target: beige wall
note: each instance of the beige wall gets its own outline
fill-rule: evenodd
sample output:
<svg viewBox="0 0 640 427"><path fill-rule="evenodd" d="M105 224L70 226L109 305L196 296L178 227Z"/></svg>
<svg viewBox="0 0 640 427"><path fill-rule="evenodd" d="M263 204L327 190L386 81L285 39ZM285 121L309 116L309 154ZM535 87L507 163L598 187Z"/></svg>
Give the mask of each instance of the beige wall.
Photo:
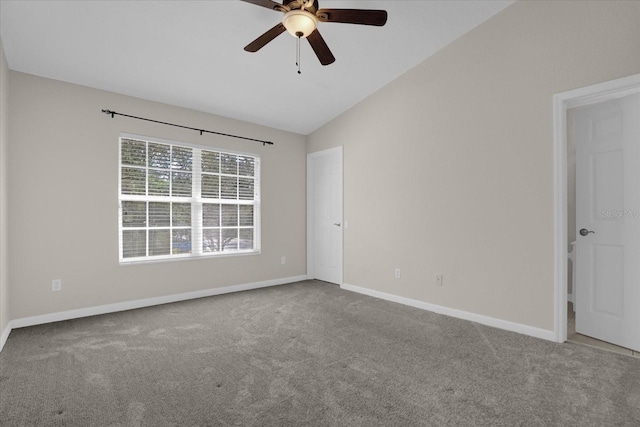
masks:
<svg viewBox="0 0 640 427"><path fill-rule="evenodd" d="M0 337L8 325L10 318L8 301L9 297L8 292L8 256L7 252L8 242L7 208L8 192L8 175L7 171L8 163L7 155L8 141L8 76L9 72L3 49L2 41L0 39Z"/></svg>
<svg viewBox="0 0 640 427"><path fill-rule="evenodd" d="M554 263L552 94L640 72L640 2L518 1L308 137L308 153L339 145L344 145L344 190L346 230L344 279L345 283L548 330L553 330ZM444 273L444 287L435 286L434 275ZM393 279L394 267L402 268L402 279Z"/></svg>
<svg viewBox="0 0 640 427"><path fill-rule="evenodd" d="M305 136L298 135L189 110L10 71L10 173L9 214L11 222L9 241L10 253L11 319L139 299L304 275L306 270L305 245ZM121 266L118 262L118 138L120 131L129 133L253 153L261 155L262 201L262 253L257 255ZM107 108L125 113L202 128L273 141L274 146L205 134L121 117L111 118L100 111ZM51 279L62 279L62 292L51 292ZM287 264L281 265L280 256L287 256Z"/></svg>
<svg viewBox="0 0 640 427"><path fill-rule="evenodd" d="M338 145L345 145L345 219L350 222L345 234L345 283L550 330L553 324L553 171L551 98L552 94L640 72L640 2L516 2L515 3L307 138L307 153ZM0 57L0 331L13 319L73 309L305 274L305 137L211 115L9 71L4 56ZM256 153L262 157L262 255L254 256L119 266L117 248L117 136L124 132ZM100 114L102 108L275 141L274 147L213 136ZM50 291L52 278L63 279L63 291L54 293ZM434 275L444 273L444 287L435 286ZM392 278L395 267L402 268L402 279ZM7 214L11 221L7 240ZM279 264L284 254L288 264Z"/></svg>

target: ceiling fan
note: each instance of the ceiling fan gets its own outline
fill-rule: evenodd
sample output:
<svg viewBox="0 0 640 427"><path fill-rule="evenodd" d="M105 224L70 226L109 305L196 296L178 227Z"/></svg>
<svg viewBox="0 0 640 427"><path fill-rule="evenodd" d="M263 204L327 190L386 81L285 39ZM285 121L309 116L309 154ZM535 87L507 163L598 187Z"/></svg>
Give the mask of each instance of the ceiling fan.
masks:
<svg viewBox="0 0 640 427"><path fill-rule="evenodd" d="M246 2L284 13L283 21L272 28L247 45L243 50L255 53L286 30L299 40L306 37L322 65L328 65L334 62L335 58L317 28L318 22L331 22L378 26L384 26L387 20L387 12L383 10L341 9L319 9L318 0L283 0L282 4L271 0L241 0Z"/></svg>

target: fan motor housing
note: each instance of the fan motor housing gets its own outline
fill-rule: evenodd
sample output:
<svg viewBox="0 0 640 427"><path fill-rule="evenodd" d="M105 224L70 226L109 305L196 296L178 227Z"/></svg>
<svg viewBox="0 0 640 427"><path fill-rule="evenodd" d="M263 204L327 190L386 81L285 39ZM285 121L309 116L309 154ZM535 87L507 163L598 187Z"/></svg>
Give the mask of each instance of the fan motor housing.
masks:
<svg viewBox="0 0 640 427"><path fill-rule="evenodd" d="M292 10L300 9L303 6L301 6L299 1L297 0L283 0L283 4ZM319 8L318 4L318 0L314 0L311 6L307 7L305 7L305 10L313 14L315 14ZM307 2L307 0L302 0L303 4Z"/></svg>

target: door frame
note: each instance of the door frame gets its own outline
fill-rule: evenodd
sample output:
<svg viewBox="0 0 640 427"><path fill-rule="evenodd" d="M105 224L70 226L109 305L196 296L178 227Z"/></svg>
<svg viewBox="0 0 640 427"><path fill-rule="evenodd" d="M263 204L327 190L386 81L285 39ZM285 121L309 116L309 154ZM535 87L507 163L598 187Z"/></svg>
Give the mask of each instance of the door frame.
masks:
<svg viewBox="0 0 640 427"><path fill-rule="evenodd" d="M344 191L343 146L331 148L307 154L307 202L306 206L307 212L307 257L307 279L311 279L315 278L315 256L314 246L315 242L314 229L314 204L313 189L315 184L312 163L313 159L319 157L332 154L338 154L340 161L340 170L339 185L342 190L342 202L341 223L343 223L341 244L342 248L342 256L340 260L340 276L339 285L342 286L344 275L344 229L346 228L344 222Z"/></svg>
<svg viewBox="0 0 640 427"><path fill-rule="evenodd" d="M640 73L630 76L589 86L553 95L554 166L554 333L555 341L561 343L567 341L568 265L568 251L567 172L568 168L567 147L567 110L577 107L590 105L626 96L631 94L640 92Z"/></svg>

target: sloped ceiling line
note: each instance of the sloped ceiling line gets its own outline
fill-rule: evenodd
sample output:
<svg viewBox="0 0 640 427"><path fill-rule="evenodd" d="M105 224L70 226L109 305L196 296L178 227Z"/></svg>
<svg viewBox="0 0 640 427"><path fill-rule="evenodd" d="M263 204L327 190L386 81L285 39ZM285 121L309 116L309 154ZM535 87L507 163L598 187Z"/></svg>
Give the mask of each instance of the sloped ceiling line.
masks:
<svg viewBox="0 0 640 427"><path fill-rule="evenodd" d="M318 0L322 8L384 9L388 11L388 21L384 27L321 22L318 27L337 60L329 66L321 66L307 42L302 47L301 54L305 59L305 72L299 77L295 65L295 38L282 35L256 53L244 52L244 46L282 19L283 14L242 1L123 1L1 0L0 5L0 32L9 68L17 71L200 111L306 135L338 116L459 37L507 7L514 1L477 0L462 1L344 0Z"/></svg>

